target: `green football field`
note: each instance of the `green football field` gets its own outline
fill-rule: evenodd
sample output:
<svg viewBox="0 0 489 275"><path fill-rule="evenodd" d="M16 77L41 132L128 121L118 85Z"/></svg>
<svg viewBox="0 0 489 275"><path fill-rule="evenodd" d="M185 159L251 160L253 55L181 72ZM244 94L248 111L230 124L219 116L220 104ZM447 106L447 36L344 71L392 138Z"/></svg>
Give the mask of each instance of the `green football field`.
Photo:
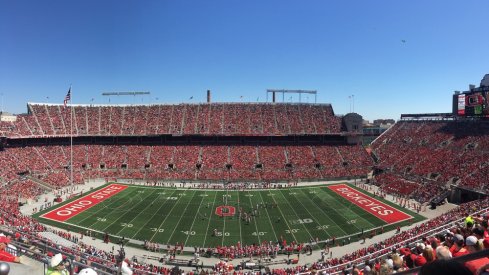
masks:
<svg viewBox="0 0 489 275"><path fill-rule="evenodd" d="M388 224L324 186L304 187L255 191L224 191L185 189L127 185L127 188L93 206L62 222L41 218L42 215L54 209L60 209L58 205L35 215L41 222L68 229L77 232L88 229L102 233L107 232L112 235L134 240L146 240L163 244L171 244L182 243L186 246L213 247L220 245L251 244L265 241L276 241L284 237L287 241L308 242L312 239L326 240L334 237L339 238L343 236L355 234L352 241L357 239L360 232L385 225L385 231L389 228ZM414 218L400 222L390 227L407 224L422 220L422 217L405 209L394 206ZM249 222L244 219L245 213L250 216ZM90 192L93 194L107 185ZM381 199L384 204L394 205ZM239 214L241 208L243 214Z"/></svg>

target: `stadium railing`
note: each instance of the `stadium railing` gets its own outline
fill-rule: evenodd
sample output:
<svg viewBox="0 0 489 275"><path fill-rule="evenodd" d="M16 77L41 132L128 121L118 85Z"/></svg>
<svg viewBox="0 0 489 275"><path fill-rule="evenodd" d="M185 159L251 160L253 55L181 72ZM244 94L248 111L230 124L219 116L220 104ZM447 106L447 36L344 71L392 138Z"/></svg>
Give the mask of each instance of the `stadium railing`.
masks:
<svg viewBox="0 0 489 275"><path fill-rule="evenodd" d="M51 252L54 254L60 253L63 255L67 256L67 260L65 261L69 263L68 268L67 268L71 275L77 266L79 271L84 268L95 268L95 269L99 275L109 275L117 273L115 269L111 269L101 264L95 262L90 265L74 260L75 256L65 252L52 247L47 247L46 253L42 253L38 251L33 250L33 248L39 248L35 246L28 247L23 244L16 241L13 241L9 244L15 247L15 249L11 248L6 248L7 252L17 256L22 256L27 257L43 264L44 271L46 271L49 266L50 259L46 255L47 252ZM10 266L13 274L21 274L19 273L15 273L16 270L22 269L22 264L11 264Z"/></svg>

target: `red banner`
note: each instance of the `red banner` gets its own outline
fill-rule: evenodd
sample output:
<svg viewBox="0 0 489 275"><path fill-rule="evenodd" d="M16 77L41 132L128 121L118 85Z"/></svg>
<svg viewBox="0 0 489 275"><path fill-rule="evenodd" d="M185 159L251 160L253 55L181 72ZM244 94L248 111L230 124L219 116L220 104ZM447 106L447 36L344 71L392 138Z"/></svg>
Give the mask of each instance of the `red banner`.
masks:
<svg viewBox="0 0 489 275"><path fill-rule="evenodd" d="M410 219L413 217L397 209L381 202L354 189L344 184L336 185L328 186L328 188L340 195L349 201L382 220L388 223L394 223Z"/></svg>
<svg viewBox="0 0 489 275"><path fill-rule="evenodd" d="M64 205L45 214L40 217L44 218L49 219L61 222L65 221L90 208L118 193L122 191L129 186L117 184L111 184L93 193L87 195L74 201Z"/></svg>

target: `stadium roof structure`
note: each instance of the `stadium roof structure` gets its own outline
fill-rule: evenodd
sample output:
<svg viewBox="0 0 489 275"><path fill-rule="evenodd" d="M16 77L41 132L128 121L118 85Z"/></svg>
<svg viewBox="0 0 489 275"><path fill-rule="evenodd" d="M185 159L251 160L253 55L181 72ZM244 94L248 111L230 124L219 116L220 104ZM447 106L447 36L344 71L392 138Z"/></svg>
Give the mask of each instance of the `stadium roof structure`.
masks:
<svg viewBox="0 0 489 275"><path fill-rule="evenodd" d="M152 106L159 105L166 106L171 105L175 106L182 105L233 105L237 104L250 105L279 105L283 104L292 105L301 105L324 106L332 106L331 103L319 103L297 102L190 102L168 103L159 102L157 103L136 103L132 104L128 103L116 104L108 104L86 103L68 103L67 106L82 107L102 107L106 106L115 107L140 106ZM31 102L27 102L27 105L35 105L58 106L64 106L64 103L53 103Z"/></svg>
<svg viewBox="0 0 489 275"><path fill-rule="evenodd" d="M489 74L486 74L481 81L480 86L483 87L481 86L485 86L489 87Z"/></svg>
<svg viewBox="0 0 489 275"><path fill-rule="evenodd" d="M456 117L451 113L422 113L420 114L401 114L401 120L452 120Z"/></svg>

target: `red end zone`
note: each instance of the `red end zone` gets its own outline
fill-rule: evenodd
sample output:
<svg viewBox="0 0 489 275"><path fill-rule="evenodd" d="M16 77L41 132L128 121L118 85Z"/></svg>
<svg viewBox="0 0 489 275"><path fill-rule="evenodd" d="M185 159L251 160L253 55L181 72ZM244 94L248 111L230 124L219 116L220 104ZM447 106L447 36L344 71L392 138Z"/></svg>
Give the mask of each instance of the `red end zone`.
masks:
<svg viewBox="0 0 489 275"><path fill-rule="evenodd" d="M388 223L394 223L406 220L413 217L394 208L368 196L344 184L336 185L328 186L328 188L340 195L349 201L360 207L378 218Z"/></svg>
<svg viewBox="0 0 489 275"><path fill-rule="evenodd" d="M78 199L70 203L64 205L41 216L43 218L49 219L61 222L65 221L90 208L118 193L122 191L129 186L116 184L111 184L95 192Z"/></svg>

